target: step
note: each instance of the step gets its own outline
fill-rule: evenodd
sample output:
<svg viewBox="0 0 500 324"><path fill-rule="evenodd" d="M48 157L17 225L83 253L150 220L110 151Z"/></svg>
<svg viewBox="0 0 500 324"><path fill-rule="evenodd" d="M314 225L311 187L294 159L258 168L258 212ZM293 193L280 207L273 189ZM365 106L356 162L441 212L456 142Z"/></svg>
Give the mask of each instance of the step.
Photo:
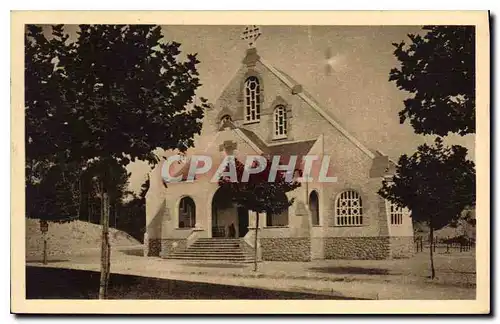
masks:
<svg viewBox="0 0 500 324"><path fill-rule="evenodd" d="M189 249L185 250L180 250L172 252L174 253L187 253L206 254L245 254L245 252L240 250L232 251L220 251L216 250L204 251L194 250Z"/></svg>
<svg viewBox="0 0 500 324"><path fill-rule="evenodd" d="M176 251L171 254L182 253L196 254L203 255L209 255L207 254L214 255L247 255L242 251L208 251L210 252L204 251L182 250L183 251Z"/></svg>
<svg viewBox="0 0 500 324"><path fill-rule="evenodd" d="M253 258L245 257L232 257L226 256L228 257L214 256L201 256L183 255L174 255L166 257L172 259L172 258L185 259L196 259L215 260L229 260L227 261L235 260L233 261L241 260L245 260L252 259L253 261Z"/></svg>
<svg viewBox="0 0 500 324"><path fill-rule="evenodd" d="M210 248L209 249L223 248L226 249L238 249L241 247L238 245L209 245L197 244L193 244L188 247Z"/></svg>
<svg viewBox="0 0 500 324"><path fill-rule="evenodd" d="M194 243L189 246L194 246L207 247L212 248L217 246L226 247L233 247L238 248L241 246L238 244L226 244L208 243Z"/></svg>
<svg viewBox="0 0 500 324"><path fill-rule="evenodd" d="M204 255L199 255L179 254L172 254L168 256L165 257L168 258L200 258L216 260L235 260L250 259L254 259L253 256L224 256Z"/></svg>
<svg viewBox="0 0 500 324"><path fill-rule="evenodd" d="M168 259L192 259L213 260L226 260L231 261L250 260L254 260L254 258L241 256L243 257L232 257L226 256L228 257L214 256L201 256L181 255L171 255L166 257Z"/></svg>
<svg viewBox="0 0 500 324"><path fill-rule="evenodd" d="M190 249L194 249L202 251L220 250L229 251L233 251L242 250L238 247L234 246L213 247L201 246L191 246L187 248Z"/></svg>
<svg viewBox="0 0 500 324"><path fill-rule="evenodd" d="M219 261L223 262L240 263L252 263L256 261L249 259L245 260L241 260L217 259L213 259L195 258L179 258L176 257L172 258L166 258L168 259L175 260L194 261Z"/></svg>
<svg viewBox="0 0 500 324"><path fill-rule="evenodd" d="M242 242L239 240L204 240L198 240L195 242L199 243L208 244L212 243L225 244L239 244Z"/></svg>
<svg viewBox="0 0 500 324"><path fill-rule="evenodd" d="M242 240L242 238L199 238L198 241L238 241Z"/></svg>
<svg viewBox="0 0 500 324"><path fill-rule="evenodd" d="M237 245L211 245L194 244L189 246L189 247L211 249L215 249L219 248L224 249L238 249L241 247Z"/></svg>
<svg viewBox="0 0 500 324"><path fill-rule="evenodd" d="M234 252L244 252L240 249L207 249L193 248L189 248L182 251L194 251L202 253L213 252L231 253Z"/></svg>
<svg viewBox="0 0 500 324"><path fill-rule="evenodd" d="M226 242L220 241L222 242L216 241L218 242L204 241L196 241L196 242L192 244L196 244L211 245L238 245L242 243L240 242Z"/></svg>
<svg viewBox="0 0 500 324"><path fill-rule="evenodd" d="M254 256L246 252L241 246L243 242L241 238L200 238L187 248L185 249L176 251L164 257L167 259L196 260L242 262L254 262Z"/></svg>
<svg viewBox="0 0 500 324"><path fill-rule="evenodd" d="M170 253L173 254L184 254L203 255L224 255L222 256L229 255L236 255L240 256L241 255L243 256L248 255L242 251L211 251L209 252L201 251L183 250L181 251L177 251Z"/></svg>
<svg viewBox="0 0 500 324"><path fill-rule="evenodd" d="M198 240L195 242L200 243L207 244L211 243L228 244L238 244L242 242L239 240Z"/></svg>

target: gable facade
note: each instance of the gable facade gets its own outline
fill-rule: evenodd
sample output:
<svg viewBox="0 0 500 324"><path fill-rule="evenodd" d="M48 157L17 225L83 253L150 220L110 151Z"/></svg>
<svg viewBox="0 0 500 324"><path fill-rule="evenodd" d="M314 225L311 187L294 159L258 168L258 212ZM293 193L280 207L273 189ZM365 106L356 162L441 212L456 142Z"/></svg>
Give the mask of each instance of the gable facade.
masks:
<svg viewBox="0 0 500 324"><path fill-rule="evenodd" d="M320 157L329 156L329 175L338 178L335 182L321 183L317 181L306 183L288 195L296 199L294 205L281 215L260 215L259 252L262 259L267 260L362 259L380 259L409 256L413 250L413 232L409 213L389 204L377 194L384 176L389 176L394 167L387 157L366 147L355 138L307 93L302 86L261 58L254 47L248 50L240 68L224 89L212 108L206 111L201 137L190 154L194 155L204 153L215 158L214 163L222 161L227 153L226 146L231 148L231 154L243 157L249 154L288 155L316 155ZM148 234L147 254L166 256L174 250L185 248L201 237L206 238L231 235L239 238L252 250L257 214L226 203L219 205L226 198L217 196L217 184L209 182L207 176L202 176L193 182L167 183L157 182L147 194ZM196 219L180 224L179 219L185 220L184 210L178 206L186 201L185 197L192 199ZM158 180L159 167L153 171Z"/></svg>

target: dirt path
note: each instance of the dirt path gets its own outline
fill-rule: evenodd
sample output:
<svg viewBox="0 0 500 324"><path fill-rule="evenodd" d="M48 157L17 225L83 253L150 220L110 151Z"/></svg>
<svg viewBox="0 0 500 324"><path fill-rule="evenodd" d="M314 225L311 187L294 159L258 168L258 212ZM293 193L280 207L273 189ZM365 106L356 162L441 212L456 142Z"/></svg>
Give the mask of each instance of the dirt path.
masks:
<svg viewBox="0 0 500 324"><path fill-rule="evenodd" d="M204 283L231 285L235 286L293 292L324 294L340 297L370 299L475 299L475 285L471 273L458 273L454 276L447 272L458 271L456 267L469 268L469 258L452 262L450 258L437 261L438 269L442 274L441 280L430 282L425 276L425 266L417 267L413 264L420 260L405 260L369 261L353 261L333 260L302 263L298 262L265 262L260 265L259 273L254 273L251 269L251 265L228 263L180 261L140 257L140 247L114 249L112 256L112 273L126 275ZM49 267L99 271L99 251L95 250L84 255L67 258L53 258ZM37 259L27 264L33 266L42 266ZM464 278L470 281L464 285Z"/></svg>

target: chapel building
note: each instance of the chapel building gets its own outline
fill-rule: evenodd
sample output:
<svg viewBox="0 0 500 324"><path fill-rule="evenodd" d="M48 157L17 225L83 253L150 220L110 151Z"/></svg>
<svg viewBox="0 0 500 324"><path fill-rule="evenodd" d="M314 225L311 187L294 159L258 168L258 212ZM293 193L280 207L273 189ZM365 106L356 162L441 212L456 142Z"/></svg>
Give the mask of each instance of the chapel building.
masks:
<svg viewBox="0 0 500 324"><path fill-rule="evenodd" d="M300 159L306 155L329 156L329 173L337 178L334 182L318 182L304 183L288 195L295 200L293 205L280 215L259 214L258 258L262 260L303 261L322 259L383 259L408 257L413 254L413 228L409 212L390 203L377 194L384 178L389 179L396 169L394 163L379 151L366 147L335 120L333 108L327 109L310 96L303 86L259 56L256 47L251 47L246 51L239 69L211 108L206 111L201 135L195 139L195 147L186 151L185 162L174 166L176 176L185 174L190 157L194 155L209 155L216 166L228 155L244 158L248 155L285 156L296 155ZM235 204L218 190L218 184L210 181L211 174L201 175L193 180L167 184L162 179L162 165L158 165L150 174L150 188L146 196L146 216L145 255L168 258L251 261L254 249L256 213ZM166 155L178 154L172 151Z"/></svg>

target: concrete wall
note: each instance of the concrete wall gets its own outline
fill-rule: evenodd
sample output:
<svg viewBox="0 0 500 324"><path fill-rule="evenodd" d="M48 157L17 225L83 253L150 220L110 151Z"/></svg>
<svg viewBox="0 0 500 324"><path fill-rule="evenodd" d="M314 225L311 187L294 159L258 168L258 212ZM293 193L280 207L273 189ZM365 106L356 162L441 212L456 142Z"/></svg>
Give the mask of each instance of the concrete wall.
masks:
<svg viewBox="0 0 500 324"><path fill-rule="evenodd" d="M194 200L196 211L196 226L205 230L204 237L210 237L212 221L211 214L211 203L213 194L217 188L217 183L214 184L207 181L196 181L192 183L187 182L170 184L166 192L166 211L163 218L162 223L161 237L164 239L171 238L186 238L191 232L191 228L179 228L179 203L182 198L188 196Z"/></svg>
<svg viewBox="0 0 500 324"><path fill-rule="evenodd" d="M311 229L311 259L314 260L320 260L325 258L324 249L324 228L321 226L313 226Z"/></svg>
<svg viewBox="0 0 500 324"><path fill-rule="evenodd" d="M413 236L404 236L396 237L392 236L394 237L390 237L390 244L392 256L394 258L408 258L412 257L415 253L415 245Z"/></svg>
<svg viewBox="0 0 500 324"><path fill-rule="evenodd" d="M391 218L389 210L389 204L390 203L386 202L387 221L389 225L389 235L398 237L400 236L404 237L407 236L413 236L413 227L412 220L408 211L409 210L404 209L403 212L402 220L402 224L391 224Z"/></svg>

